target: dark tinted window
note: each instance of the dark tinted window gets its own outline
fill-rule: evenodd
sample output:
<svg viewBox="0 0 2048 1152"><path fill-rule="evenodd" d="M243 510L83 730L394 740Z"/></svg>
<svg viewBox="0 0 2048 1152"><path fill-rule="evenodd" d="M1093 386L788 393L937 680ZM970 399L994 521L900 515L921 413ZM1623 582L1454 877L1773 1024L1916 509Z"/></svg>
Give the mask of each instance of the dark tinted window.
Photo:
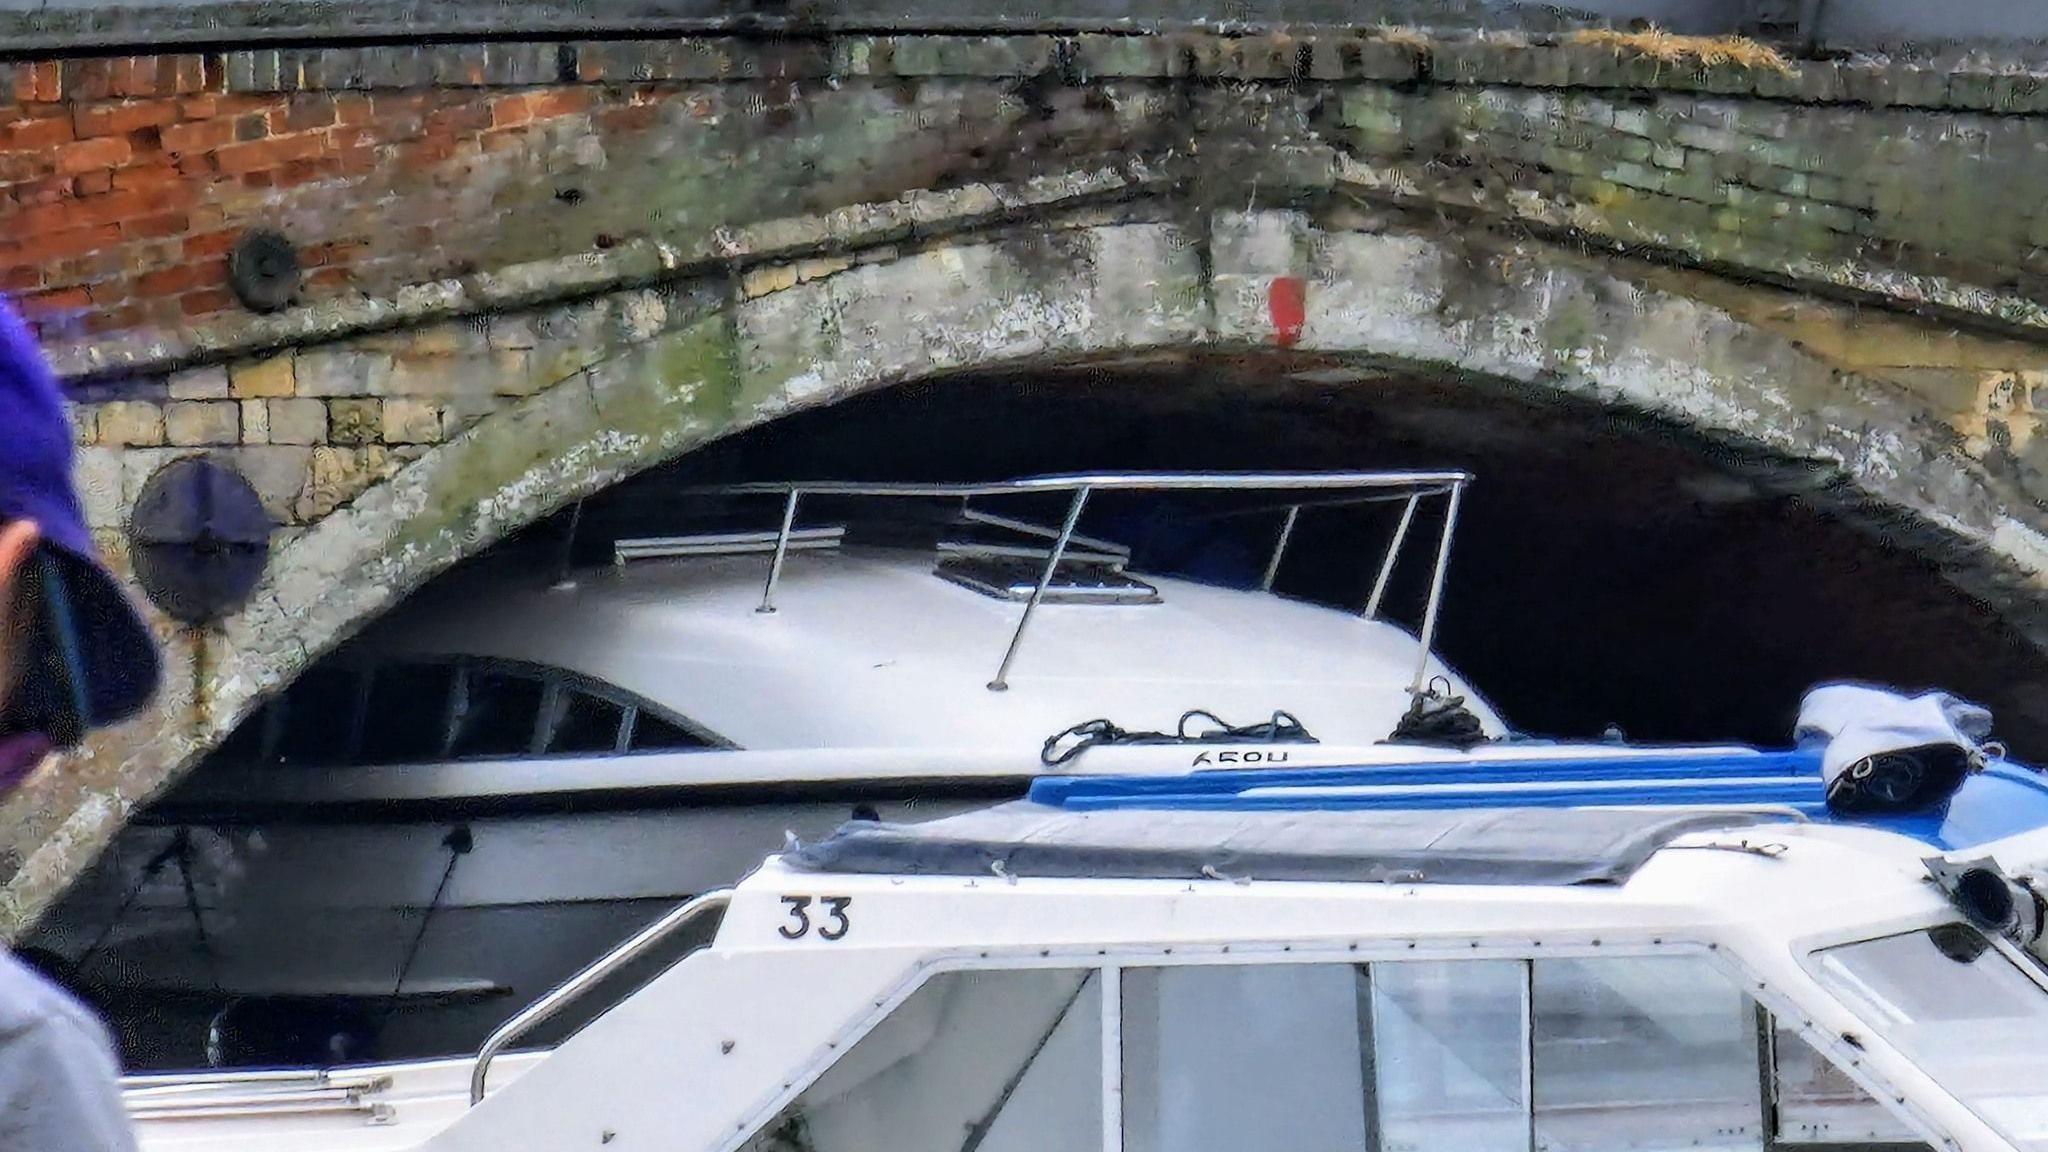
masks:
<svg viewBox="0 0 2048 1152"><path fill-rule="evenodd" d="M354 669L318 665L309 669L288 690L283 702L282 730L275 754L277 761L290 764L323 765L343 763L349 756L358 703L359 673Z"/></svg>
<svg viewBox="0 0 2048 1152"><path fill-rule="evenodd" d="M453 666L422 664L418 665L390 665L378 668L372 678L363 728L361 763L404 763L436 758L443 754L450 696L455 674Z"/></svg>
<svg viewBox="0 0 2048 1152"><path fill-rule="evenodd" d="M452 752L457 757L517 756L529 753L539 717L544 685L534 676L492 667L473 667L468 670L466 699L460 712Z"/></svg>
<svg viewBox="0 0 2048 1152"><path fill-rule="evenodd" d="M574 689L565 684L558 689L555 708L556 718L547 751L560 753L610 753L616 750L624 709L619 705Z"/></svg>
<svg viewBox="0 0 2048 1152"><path fill-rule="evenodd" d="M631 750L642 751L685 749L709 747L707 741L643 709L637 714L630 745Z"/></svg>

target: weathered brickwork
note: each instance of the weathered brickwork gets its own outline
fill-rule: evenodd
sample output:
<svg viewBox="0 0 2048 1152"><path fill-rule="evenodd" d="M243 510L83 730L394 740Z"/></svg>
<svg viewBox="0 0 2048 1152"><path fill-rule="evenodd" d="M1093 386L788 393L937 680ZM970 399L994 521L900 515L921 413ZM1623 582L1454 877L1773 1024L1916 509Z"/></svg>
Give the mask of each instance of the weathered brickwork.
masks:
<svg viewBox="0 0 2048 1152"><path fill-rule="evenodd" d="M2048 290L2041 290L2048 90L2030 77L1807 62L1784 72L1649 61L1575 43L1444 42L1388 32L1368 37L1046 36L627 41L241 51L114 60L19 60L0 68L0 289L26 299L73 391L81 480L94 530L117 565L126 565L128 508L164 463L207 453L243 474L280 528L248 609L210 629L160 627L175 674L152 716L98 740L69 772L45 774L0 811L0 929L34 912L125 818L264 695L423 580L559 506L716 437L795 409L930 375L1167 351L1272 349L1557 390L1650 412L1844 478L1844 489L1969 557L1951 576L2048 647ZM228 252L259 226L288 236L304 267L297 301L258 315L228 290Z"/></svg>
<svg viewBox="0 0 2048 1152"><path fill-rule="evenodd" d="M154 326L171 327L240 307L228 286L228 254L241 233L256 226L278 228L300 246L303 300L357 293L389 294L409 284L539 255L604 247L611 241L600 215L574 211L584 182L602 179L608 155L670 114L670 129L694 115L682 104L661 110L674 92L570 87L494 92L460 88L353 92L250 93L227 90L217 70L208 90L204 60L191 56L154 72L149 95L96 99L139 86L80 80L65 88L16 84L20 105L0 112L0 178L7 185L9 237L0 244L0 287L21 294L45 329L63 337ZM559 220L505 219L550 200L562 208ZM30 98L60 92L77 94L51 103ZM716 115L717 103L696 105L695 116Z"/></svg>
<svg viewBox="0 0 2048 1152"><path fill-rule="evenodd" d="M550 309L440 324L171 373L165 377L123 380L120 400L81 402L73 409L87 519L104 550L125 569L127 512L149 478L171 459L202 453L228 463L249 480L286 541L510 401L536 393L665 330L671 316L667 297L651 290L626 292Z"/></svg>
<svg viewBox="0 0 2048 1152"><path fill-rule="evenodd" d="M1368 163L1391 165L1375 183L1417 196L1501 211L1686 254L1703 262L1779 270L1794 278L1828 279L1827 268L1863 264L1871 278L1853 286L1910 297L1909 277L1920 273L1992 288L2024 287L2024 298L1997 312L2008 320L2039 323L2042 276L2048 272L2048 206L2017 191L2048 175L2048 117L1802 106L1708 97L1472 88L1410 93L1375 86L1348 91L1342 115L1357 156Z"/></svg>
<svg viewBox="0 0 2048 1152"><path fill-rule="evenodd" d="M392 297L412 287L645 238L689 246L717 230L991 176L1016 177L1065 157L1191 162L1203 138L1255 120L1273 134L1241 175L1274 187L1309 180L1428 200L1783 277L2040 326L2048 214L2028 192L2048 179L2048 86L2035 76L1803 62L1788 72L1643 60L1590 45L1320 36L1299 39L1090 35L584 42L290 49L0 64L0 290L23 296L56 340L172 332L245 313L228 286L228 252L249 228L277 228L296 244L303 267L301 302ZM1287 124L1270 118L1276 94L1305 109Z"/></svg>

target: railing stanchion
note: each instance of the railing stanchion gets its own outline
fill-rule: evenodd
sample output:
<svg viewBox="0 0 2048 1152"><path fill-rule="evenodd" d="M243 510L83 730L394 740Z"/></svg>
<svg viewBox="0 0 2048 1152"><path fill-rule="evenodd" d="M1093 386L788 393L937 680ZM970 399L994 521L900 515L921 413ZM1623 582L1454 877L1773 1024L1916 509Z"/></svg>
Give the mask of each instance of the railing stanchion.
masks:
<svg viewBox="0 0 2048 1152"><path fill-rule="evenodd" d="M1382 601L1421 497L1417 494L1409 496L1395 531L1391 539L1363 615L1369 620L1376 619L1382 605Z"/></svg>
<svg viewBox="0 0 2048 1152"><path fill-rule="evenodd" d="M1428 666L1447 573L1448 561L1464 485L1460 482L1451 486L1437 553L1436 563L1419 639L1419 654L1415 680L1411 691L1412 695L1420 696L1427 686Z"/></svg>
<svg viewBox="0 0 2048 1152"><path fill-rule="evenodd" d="M1271 591L1274 584L1301 510L1301 506L1297 504L1289 507L1274 548L1262 578L1260 586L1262 591Z"/></svg>
<svg viewBox="0 0 2048 1152"><path fill-rule="evenodd" d="M1027 602L995 677L987 687L994 692L1007 690L1007 677L1030 619L1055 575L1059 563L1072 538L1090 493L1090 487L1083 485L1077 488L1058 536L1048 556L1044 569Z"/></svg>
<svg viewBox="0 0 2048 1152"><path fill-rule="evenodd" d="M761 604L756 610L760 613L774 613L773 598L786 557L801 493L799 488L792 487L787 494L781 525L764 590Z"/></svg>

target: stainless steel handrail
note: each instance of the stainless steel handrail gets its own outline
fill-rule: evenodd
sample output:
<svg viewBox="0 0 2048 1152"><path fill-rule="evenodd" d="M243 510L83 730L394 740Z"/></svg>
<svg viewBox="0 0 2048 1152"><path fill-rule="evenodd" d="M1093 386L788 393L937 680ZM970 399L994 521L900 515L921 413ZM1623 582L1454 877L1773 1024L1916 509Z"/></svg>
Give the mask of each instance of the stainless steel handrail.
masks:
<svg viewBox="0 0 2048 1152"><path fill-rule="evenodd" d="M347 1071L282 1069L247 1072L155 1075L122 1079L124 1109L133 1120L179 1120L257 1116L350 1113L367 1115L373 1124L387 1121L393 1113L390 1105L371 1098L392 1088L392 1076L372 1070Z"/></svg>
<svg viewBox="0 0 2048 1152"><path fill-rule="evenodd" d="M127 1115L132 1122L167 1121L189 1121L215 1119L244 1119L285 1115L296 1117L336 1114L353 1114L365 1116L372 1125L389 1124L397 1114L392 1105L382 1102L346 1099L297 1103L289 1107L277 1107L262 1103L221 1103L187 1109L153 1109L131 1110Z"/></svg>
<svg viewBox="0 0 2048 1152"><path fill-rule="evenodd" d="M324 1069L258 1069L184 1073L150 1073L125 1076L120 1079L120 1087L127 1092L182 1091L196 1091L226 1085L278 1084L328 1084L336 1080L336 1072Z"/></svg>
<svg viewBox="0 0 2048 1152"><path fill-rule="evenodd" d="M1289 507L1268 563L1262 575L1260 587L1262 591L1271 591L1277 578L1284 555L1289 544L1301 511L1301 506L1296 504Z"/></svg>
<svg viewBox="0 0 2048 1152"><path fill-rule="evenodd" d="M983 483L881 483L833 481L755 482L694 488L689 491L723 494L786 494L795 489L807 495L886 496L952 498L1045 492L1069 492L1082 487L1098 490L1263 490L1402 489L1425 487L1438 492L1472 481L1472 474L1461 470L1405 471L1114 473L1059 474Z"/></svg>
<svg viewBox="0 0 2048 1152"><path fill-rule="evenodd" d="M995 691L1006 691L1008 672L1015 659L1026 628L1056 573L1060 560L1071 542L1081 515L1092 490L1090 486L1084 485L1075 489L1066 517L1046 561L1039 580L1033 588L994 678L987 687Z"/></svg>
<svg viewBox="0 0 2048 1152"><path fill-rule="evenodd" d="M1455 485L1450 490L1423 621L1418 638L1420 649L1415 679L1411 688L1411 695L1421 696L1427 688L1428 663L1438 620L1440 606L1446 579L1453 536L1463 493L1463 485Z"/></svg>
<svg viewBox="0 0 2048 1152"><path fill-rule="evenodd" d="M786 558L801 495L801 489L793 487L787 491L783 516L761 603L755 611L765 614L774 613L773 595Z"/></svg>
<svg viewBox="0 0 2048 1152"><path fill-rule="evenodd" d="M728 907L732 896L732 889L719 889L697 896L676 907L532 1003L492 1033L479 1050L471 1075L470 1100L472 1107L484 1097L489 1065L507 1046L553 1016L588 991L591 986L608 977L708 911Z"/></svg>
<svg viewBox="0 0 2048 1152"><path fill-rule="evenodd" d="M849 496L966 499L977 497L1063 492L1073 494L1065 520L1056 534L1041 528L1031 532L1053 538L1042 573L1025 605L989 689L1003 691L1026 630L1069 547L1075 540L1079 515L1096 491L1353 491L1358 503L1386 500L1389 490L1406 495L1406 506L1375 581L1365 615L1375 619L1419 502L1426 496L1447 495L1448 502L1419 637L1421 649L1410 693L1421 694L1427 687L1428 661L1440 610L1451 541L1464 488L1474 477L1463 470L1418 471L1091 473L1040 476L985 483L761 482L690 488L688 492L723 495L778 495L784 498L782 524L757 612L770 613L789 545L799 503L803 496ZM1263 573L1261 589L1271 591L1304 501L1288 505L1285 522ZM1352 502L1341 497L1315 501L1319 504L1338 505Z"/></svg>
<svg viewBox="0 0 2048 1152"><path fill-rule="evenodd" d="M306 1092L377 1092L390 1088L392 1081L388 1074L373 1070L339 1073L328 1070L281 1070L279 1075L267 1077L252 1074L235 1077L214 1077L200 1074L185 1078L166 1077L150 1083L140 1084L124 1079L121 1083L123 1098L132 1101L162 1101L216 1096L242 1091L257 1091L273 1093Z"/></svg>
<svg viewBox="0 0 2048 1152"><path fill-rule="evenodd" d="M1368 620L1377 619L1384 595L1420 501L1419 496L1409 496L1391 539L1365 608L1364 615Z"/></svg>

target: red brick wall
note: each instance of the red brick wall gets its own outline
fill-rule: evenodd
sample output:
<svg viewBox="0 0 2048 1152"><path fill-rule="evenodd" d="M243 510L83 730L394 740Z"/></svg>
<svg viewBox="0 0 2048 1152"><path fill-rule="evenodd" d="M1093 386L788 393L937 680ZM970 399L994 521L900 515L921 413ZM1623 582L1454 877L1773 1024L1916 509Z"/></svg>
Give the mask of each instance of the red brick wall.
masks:
<svg viewBox="0 0 2048 1152"><path fill-rule="evenodd" d="M469 88L365 92L232 93L225 90L221 56L182 55L17 65L8 103L0 104L0 290L14 294L40 323L78 333L173 324L240 306L228 291L227 254L245 228L281 224L301 247L305 299L446 273L460 260L436 260L435 192L462 176L462 160L530 146L536 123L584 111L598 94L629 105L648 93L567 88L495 90ZM317 182L331 187L316 207L293 190ZM367 256L405 267L365 268ZM613 116L605 124L629 126L633 118Z"/></svg>
<svg viewBox="0 0 2048 1152"><path fill-rule="evenodd" d="M200 321L246 314L228 288L227 255L250 228L276 228L296 245L304 271L300 304L356 293L387 298L412 285L611 247L636 236L700 243L722 227L818 213L968 181L1016 180L1121 153L1127 129L1114 102L1069 89L1053 101L1095 127L1082 132L1068 114L1044 115L1021 85L1055 67L1053 37L733 38L276 48L130 58L0 62L0 290L21 297L47 337L76 341L114 330L145 341Z"/></svg>

